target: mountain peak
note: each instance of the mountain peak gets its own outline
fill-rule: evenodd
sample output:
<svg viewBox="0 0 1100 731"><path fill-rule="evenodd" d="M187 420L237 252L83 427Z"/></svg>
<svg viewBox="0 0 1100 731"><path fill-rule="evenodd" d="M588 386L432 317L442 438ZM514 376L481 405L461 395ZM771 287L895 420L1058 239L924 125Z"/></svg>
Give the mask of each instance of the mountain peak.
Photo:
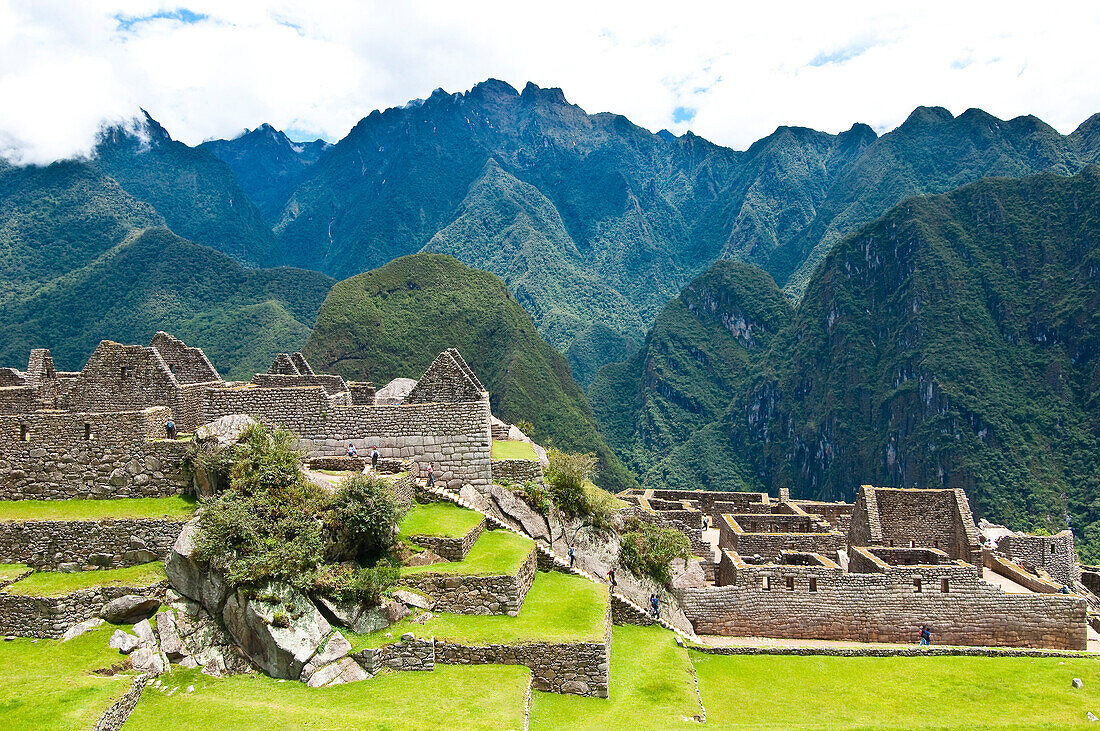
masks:
<svg viewBox="0 0 1100 731"><path fill-rule="evenodd" d="M901 130L910 130L942 124L953 121L954 117L946 108L937 106L918 106L898 129Z"/></svg>
<svg viewBox="0 0 1100 731"><path fill-rule="evenodd" d="M554 87L542 88L533 82L529 81L525 86L520 96L526 101L545 101L552 104L568 105L569 103L565 97L562 89L558 87Z"/></svg>

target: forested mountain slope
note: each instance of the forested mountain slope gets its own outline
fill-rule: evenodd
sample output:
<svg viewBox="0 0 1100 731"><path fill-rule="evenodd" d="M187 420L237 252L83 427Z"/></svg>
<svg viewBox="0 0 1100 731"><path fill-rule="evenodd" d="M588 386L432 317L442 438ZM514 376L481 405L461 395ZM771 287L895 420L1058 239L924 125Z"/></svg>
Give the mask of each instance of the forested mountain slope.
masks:
<svg viewBox="0 0 1100 731"><path fill-rule="evenodd" d="M440 351L453 346L458 349L490 393L494 413L506 420L528 420L534 424L533 438L546 445L572 451L594 452L599 456L600 484L614 490L637 485L600 435L582 389L574 382L564 357L540 338L529 315L517 304L501 280L494 275L467 267L448 255L420 254L396 259L382 267L335 284L322 307L304 352L318 371L333 372L355 379L372 380L378 388L396 377L418 378Z"/></svg>

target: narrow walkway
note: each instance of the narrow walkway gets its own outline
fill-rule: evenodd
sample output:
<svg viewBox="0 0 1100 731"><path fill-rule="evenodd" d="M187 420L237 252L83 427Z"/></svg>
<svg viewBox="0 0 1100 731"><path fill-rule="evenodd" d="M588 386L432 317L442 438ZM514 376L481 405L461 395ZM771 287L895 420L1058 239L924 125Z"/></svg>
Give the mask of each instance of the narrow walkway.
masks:
<svg viewBox="0 0 1100 731"><path fill-rule="evenodd" d="M1035 592L1007 577L1001 575L986 567L982 571L982 579L986 582L998 586L1007 593L1020 594L1030 594Z"/></svg>

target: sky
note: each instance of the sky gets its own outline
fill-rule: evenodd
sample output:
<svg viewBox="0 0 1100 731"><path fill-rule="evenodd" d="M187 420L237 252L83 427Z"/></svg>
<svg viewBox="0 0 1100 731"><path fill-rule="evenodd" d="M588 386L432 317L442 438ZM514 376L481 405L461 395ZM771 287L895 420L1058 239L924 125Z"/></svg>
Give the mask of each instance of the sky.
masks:
<svg viewBox="0 0 1100 731"><path fill-rule="evenodd" d="M591 112L614 111L651 130L692 131L715 142L742 150L780 125L801 125L836 133L863 121L881 133L899 125L917 105L940 105L957 114L976 106L1004 119L1032 113L1066 134L1100 108L1100 2L918 2L667 2L373 2L358 0L259 3L224 0L154 1L0 0L0 155L14 162L39 164L89 153L100 125L123 123L143 108L186 144L233 136L267 121L298 139L340 139L367 113L428 96L433 90L462 91L487 78L500 78L520 89L528 82L562 88L568 100Z"/></svg>

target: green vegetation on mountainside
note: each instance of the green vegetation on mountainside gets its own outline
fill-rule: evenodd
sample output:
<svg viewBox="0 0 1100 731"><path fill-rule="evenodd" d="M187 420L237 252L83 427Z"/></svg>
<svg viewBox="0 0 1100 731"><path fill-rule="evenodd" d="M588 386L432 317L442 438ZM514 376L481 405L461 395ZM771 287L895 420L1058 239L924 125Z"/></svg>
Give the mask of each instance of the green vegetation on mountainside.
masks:
<svg viewBox="0 0 1100 731"><path fill-rule="evenodd" d="M534 441L571 451L593 451L600 457L599 483L617 491L635 483L598 431L584 393L571 377L565 358L541 339L529 315L516 303L501 280L494 275L469 268L447 255L420 254L397 259L378 269L333 285L317 317L316 325L303 351L316 369L374 382L379 387L396 377L419 377L441 350L456 347L491 394L492 412L507 421L528 420L534 424Z"/></svg>
<svg viewBox="0 0 1100 731"><path fill-rule="evenodd" d="M685 441L695 430L717 418L755 370L755 363L778 332L787 326L794 312L768 274L748 264L726 260L714 263L663 309L639 351L629 361L604 367L588 389L592 408L610 444L642 474L672 449Z"/></svg>
<svg viewBox="0 0 1100 731"><path fill-rule="evenodd" d="M815 276L792 325L774 343L722 418L697 431L646 477L655 484L725 489L790 487L794 496L852 500L859 484L965 488L976 515L1020 529L1035 527L1053 530L1072 524L1084 562L1100 559L1100 468L1092 457L1100 451L1100 226L1100 168L1090 167L1072 179L1049 174L1019 180L987 179L945 195L910 199L835 247Z"/></svg>
<svg viewBox="0 0 1100 731"><path fill-rule="evenodd" d="M9 300L0 307L0 362L22 366L31 347L50 347L57 369L78 371L101 339L146 344L156 330L167 330L193 346L202 347L224 377L249 378L255 371L265 371L276 353L299 348L306 341L312 321L332 282L322 274L286 268L259 270L246 269L218 251L184 240L162 228L133 234L88 265L60 276L25 296Z"/></svg>

